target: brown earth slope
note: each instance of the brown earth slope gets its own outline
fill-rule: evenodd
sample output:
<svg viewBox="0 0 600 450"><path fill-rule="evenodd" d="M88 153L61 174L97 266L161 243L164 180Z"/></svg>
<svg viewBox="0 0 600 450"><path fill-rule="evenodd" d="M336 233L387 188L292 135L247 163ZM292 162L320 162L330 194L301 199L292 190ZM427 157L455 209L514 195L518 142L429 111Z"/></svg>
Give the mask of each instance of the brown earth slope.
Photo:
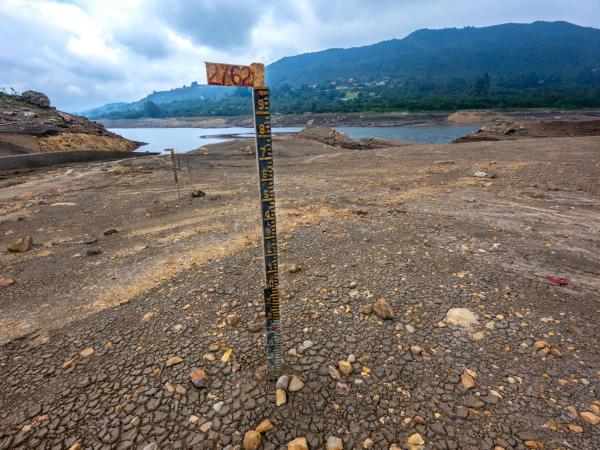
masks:
<svg viewBox="0 0 600 450"><path fill-rule="evenodd" d="M0 156L14 155L28 153L80 150L105 150L132 151L139 147L140 143L134 142L106 130L103 125L90 121L84 117L70 114L57 110L50 106L50 102L44 94L28 91L21 96L0 93Z"/></svg>

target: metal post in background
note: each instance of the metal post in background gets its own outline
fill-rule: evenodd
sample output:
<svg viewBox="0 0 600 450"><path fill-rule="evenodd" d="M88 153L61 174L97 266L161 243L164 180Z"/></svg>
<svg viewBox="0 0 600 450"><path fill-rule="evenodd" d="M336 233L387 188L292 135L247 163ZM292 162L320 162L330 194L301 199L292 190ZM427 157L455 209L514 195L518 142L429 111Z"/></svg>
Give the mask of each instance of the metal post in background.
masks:
<svg viewBox="0 0 600 450"><path fill-rule="evenodd" d="M180 192L178 179L177 170L175 159L175 149L171 148L167 148L169 149L164 149L165 152L170 152L171 154L172 170L176 187L177 188L178 200L181 201L181 197Z"/></svg>

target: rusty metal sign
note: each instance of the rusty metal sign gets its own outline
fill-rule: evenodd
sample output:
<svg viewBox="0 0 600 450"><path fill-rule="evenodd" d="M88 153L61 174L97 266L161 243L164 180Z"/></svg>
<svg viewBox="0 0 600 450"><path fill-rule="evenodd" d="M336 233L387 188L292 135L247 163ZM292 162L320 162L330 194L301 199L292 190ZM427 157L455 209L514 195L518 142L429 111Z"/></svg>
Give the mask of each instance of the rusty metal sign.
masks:
<svg viewBox="0 0 600 450"><path fill-rule="evenodd" d="M251 64L250 66L225 64L206 62L207 80L207 84L212 85L230 86L251 87L264 87L264 65L257 63Z"/></svg>

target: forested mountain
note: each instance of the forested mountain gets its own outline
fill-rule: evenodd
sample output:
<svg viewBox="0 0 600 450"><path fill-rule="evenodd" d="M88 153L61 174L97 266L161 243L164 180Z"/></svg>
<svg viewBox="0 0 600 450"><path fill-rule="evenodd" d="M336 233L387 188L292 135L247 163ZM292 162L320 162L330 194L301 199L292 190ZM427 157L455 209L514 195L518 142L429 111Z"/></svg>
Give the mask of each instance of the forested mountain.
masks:
<svg viewBox="0 0 600 450"><path fill-rule="evenodd" d="M267 67L267 79L272 88L273 108L276 112L289 113L339 111L389 110L394 109L449 110L462 108L510 107L600 107L600 30L578 26L565 22L536 22L531 24L506 24L480 28L474 27L416 31L403 39L394 39L367 46L344 49L333 49L283 58ZM194 83L190 86L154 93L133 104L112 104L86 112L89 117L99 118L169 117L246 114L251 111L247 90L204 86Z"/></svg>

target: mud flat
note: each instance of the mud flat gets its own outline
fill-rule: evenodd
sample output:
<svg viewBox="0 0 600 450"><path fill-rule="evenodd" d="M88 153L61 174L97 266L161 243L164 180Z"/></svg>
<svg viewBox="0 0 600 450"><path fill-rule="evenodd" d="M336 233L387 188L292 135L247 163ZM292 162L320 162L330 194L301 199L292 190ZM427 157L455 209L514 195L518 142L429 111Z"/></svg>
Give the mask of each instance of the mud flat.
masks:
<svg viewBox="0 0 600 450"><path fill-rule="evenodd" d="M301 389L287 392L287 403L275 406L275 386L265 378L261 267L255 159L243 140L211 146L181 161L182 199L179 203L167 158L154 156L130 161L77 165L0 179L1 277L14 283L0 289L0 380L0 448L146 448L231 448L242 444L244 434L268 418L274 427L262 434L262 448L279 449L295 438L305 437L311 449L322 448L328 437L339 437L347 448L386 449L423 441L426 448L453 449L595 448L600 440L600 351L598 347L600 300L600 136L434 145L395 145L353 150L297 137L275 138L275 149L285 368L303 382ZM198 390L188 380L192 368L205 370L207 386ZM467 308L470 323L446 319L450 308ZM26 235L33 239L26 252L3 251ZM383 298L394 317L383 321L372 307ZM567 279L567 286L548 281L547 277Z"/></svg>

